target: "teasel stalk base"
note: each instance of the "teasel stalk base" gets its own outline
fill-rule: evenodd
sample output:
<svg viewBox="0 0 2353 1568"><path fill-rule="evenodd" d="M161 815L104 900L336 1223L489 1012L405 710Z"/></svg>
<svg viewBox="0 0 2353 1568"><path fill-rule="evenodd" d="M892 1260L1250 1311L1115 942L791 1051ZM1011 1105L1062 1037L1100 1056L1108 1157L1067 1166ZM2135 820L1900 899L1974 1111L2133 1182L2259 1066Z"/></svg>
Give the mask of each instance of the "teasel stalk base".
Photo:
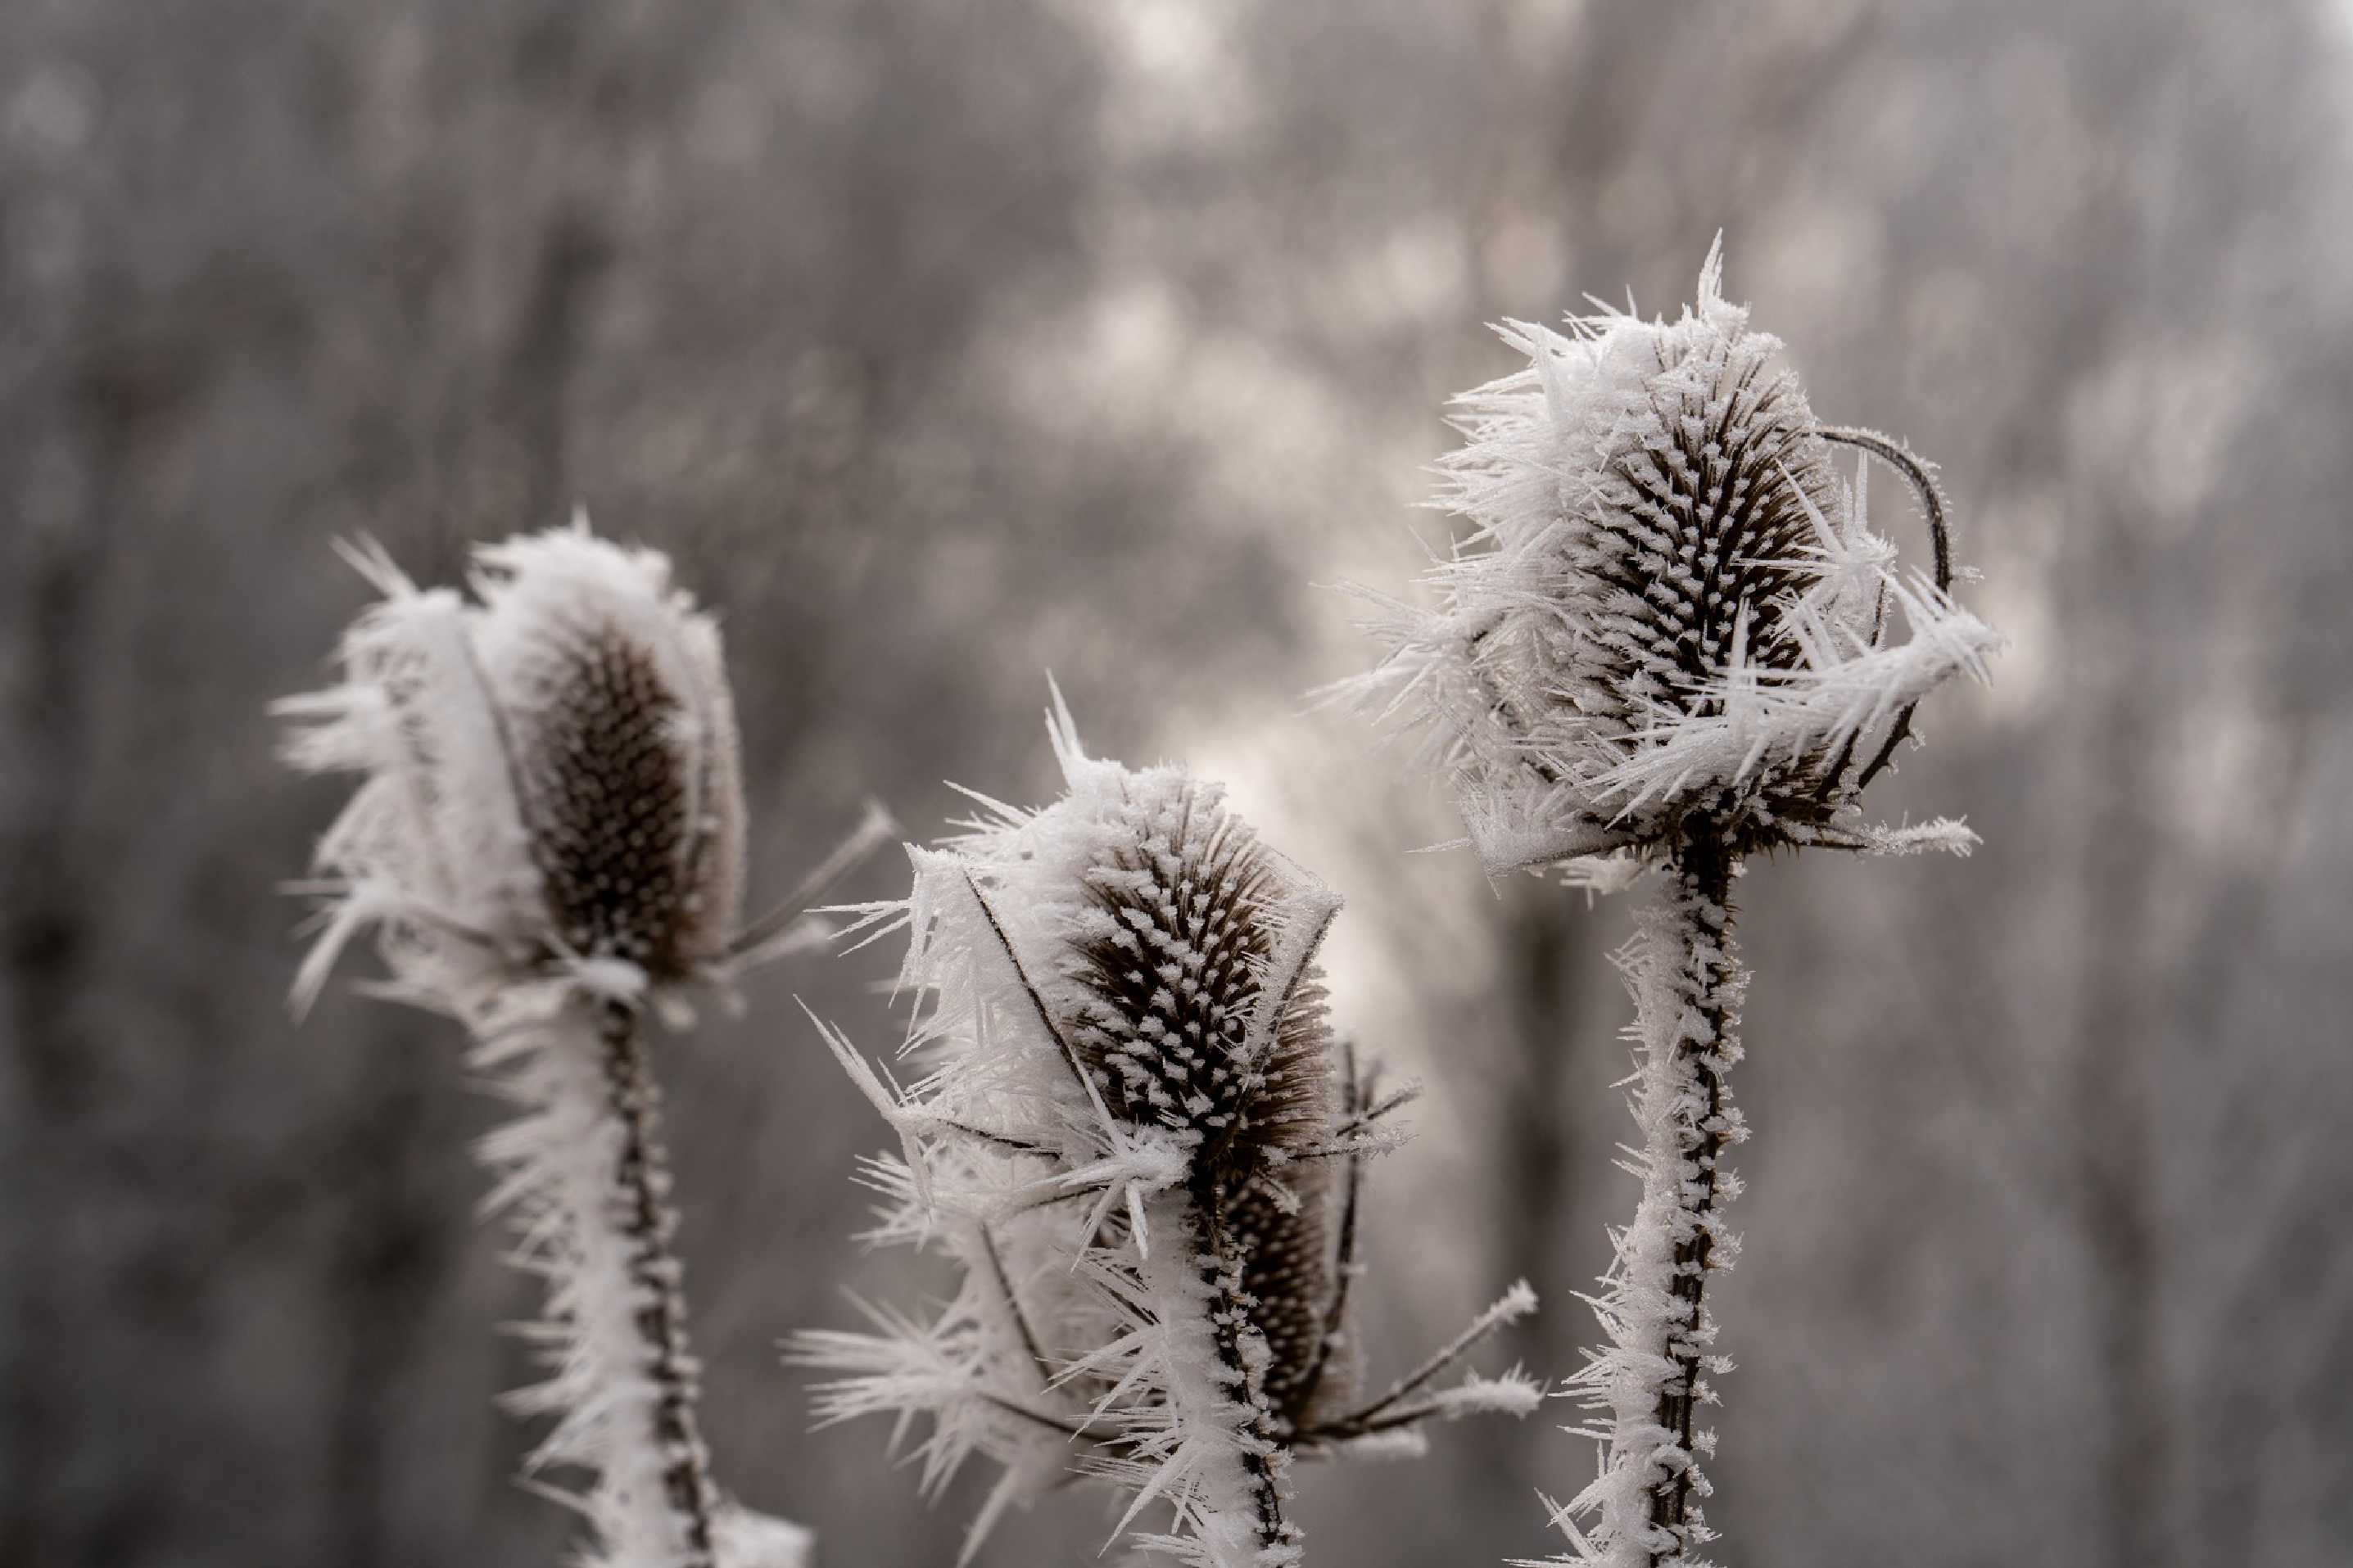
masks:
<svg viewBox="0 0 2353 1568"><path fill-rule="evenodd" d="M1620 959L1638 1005L1632 1034L1641 1052L1634 1110L1644 1137L1639 1152L1642 1193L1632 1224L1614 1237L1618 1258L1596 1307L1609 1341L1575 1382L1588 1408L1608 1418L1588 1429L1607 1449L1603 1474L1563 1515L1598 1514L1590 1531L1571 1534L1581 1561L1620 1568L1698 1567L1695 1550L1712 1539L1702 1507L1711 1489L1698 1461L1713 1454L1715 1436L1695 1424L1699 1405L1716 1402L1708 1379L1729 1366L1713 1349L1716 1332L1706 1296L1709 1277L1732 1264L1738 1240L1722 1226L1722 1209L1740 1185L1723 1158L1747 1132L1725 1081L1740 1055L1738 1010L1746 982L1733 946L1730 889L1737 857L1705 829L1682 842L1670 860L1662 897L1641 915L1637 937Z"/></svg>
<svg viewBox="0 0 2353 1568"><path fill-rule="evenodd" d="M636 1011L610 1002L602 1008L601 1040L610 1107L622 1132L614 1197L616 1224L628 1243L628 1269L630 1289L637 1302L636 1323L646 1352L646 1372L656 1390L650 1415L655 1446L662 1459L661 1492L685 1539L681 1568L715 1568L713 1531L716 1499L696 1415L700 1371L689 1350L681 1267L670 1247L678 1221L666 1198L672 1184L659 1131L659 1093Z"/></svg>
<svg viewBox="0 0 2353 1568"><path fill-rule="evenodd" d="M1226 1234L1215 1195L1172 1191L1146 1205L1154 1246L1139 1268L1144 1286L1162 1311L1178 1302L1193 1310L1186 1320L1165 1319L1170 1399L1177 1430L1202 1445L1195 1499L1195 1539L1186 1544L1212 1568L1292 1568L1304 1560L1301 1531L1288 1520L1290 1452L1279 1435L1264 1385L1271 1352L1264 1336L1250 1321L1250 1302L1242 1289L1242 1256Z"/></svg>
<svg viewBox="0 0 2353 1568"><path fill-rule="evenodd" d="M518 1240L513 1260L547 1281L545 1321L531 1331L553 1367L548 1380L507 1397L517 1414L554 1415L556 1424L528 1463L533 1471L580 1467L594 1478L576 1500L596 1526L599 1568L717 1568L719 1502L696 1415L701 1369L690 1352L681 1266L671 1247L678 1224L641 1011L630 1003L574 991L518 1027L483 1030L475 1065L497 1069L503 1090L523 1105L523 1114L486 1141L483 1156L501 1179L489 1206L506 1210Z"/></svg>

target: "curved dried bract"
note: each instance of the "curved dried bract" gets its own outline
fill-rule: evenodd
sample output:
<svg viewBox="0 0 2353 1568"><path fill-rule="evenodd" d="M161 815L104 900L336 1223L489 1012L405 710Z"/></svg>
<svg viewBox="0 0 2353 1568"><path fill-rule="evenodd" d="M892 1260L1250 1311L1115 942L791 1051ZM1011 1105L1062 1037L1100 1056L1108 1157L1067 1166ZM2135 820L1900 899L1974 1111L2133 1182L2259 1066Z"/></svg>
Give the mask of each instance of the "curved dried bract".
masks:
<svg viewBox="0 0 2353 1568"><path fill-rule="evenodd" d="M1370 1406L1351 1408L1356 1367L1346 1331L1359 1163L1388 1142L1379 1103L1333 1038L1314 958L1339 900L1224 806L1219 790L1173 766L1135 771L1085 757L1065 713L1050 726L1069 791L1037 813L997 805L939 848L911 848L916 876L908 900L860 911L873 933L903 929L911 939L900 986L923 998L908 1047L923 1076L902 1093L828 1029L828 1041L902 1137L904 1158L875 1163L869 1176L892 1200L877 1238L935 1245L963 1267L957 1296L930 1321L875 1310L873 1332L802 1335L800 1358L843 1375L819 1391L826 1417L923 1412L934 1424L922 1455L934 1486L978 1452L1005 1470L971 1537L976 1544L1003 1508L1080 1468L1131 1495L1125 1526L1156 1500L1174 1521L1140 1543L1218 1568L1296 1563L1303 1547L1286 1512L1291 1459L1472 1408L1527 1409L1537 1390L1515 1375L1416 1397L1436 1368ZM1523 1288L1488 1317L1488 1328L1533 1306Z"/></svg>

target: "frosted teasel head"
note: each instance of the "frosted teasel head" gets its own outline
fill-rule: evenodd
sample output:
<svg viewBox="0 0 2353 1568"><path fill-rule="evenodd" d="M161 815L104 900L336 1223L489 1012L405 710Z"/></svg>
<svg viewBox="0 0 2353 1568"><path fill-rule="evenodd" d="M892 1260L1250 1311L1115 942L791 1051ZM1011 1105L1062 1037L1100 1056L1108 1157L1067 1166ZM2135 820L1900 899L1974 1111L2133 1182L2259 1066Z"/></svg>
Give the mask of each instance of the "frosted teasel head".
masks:
<svg viewBox="0 0 2353 1568"><path fill-rule="evenodd" d="M934 1424L921 1456L934 1485L978 1451L1004 1466L1004 1477L973 1531L976 1544L1004 1508L1081 1469L1121 1484L1141 1506L1156 1496L1186 1516L1195 1476L1173 1389L1183 1371L1155 1361L1157 1330L1180 1311L1154 1260L1190 1260L1204 1243L1169 1215L1200 1214L1234 1245L1240 1308L1264 1352L1255 1375L1270 1442L1303 1454L1392 1443L1430 1417L1534 1407L1541 1389L1517 1373L1431 1392L1425 1387L1482 1334L1534 1308L1520 1286L1442 1356L1369 1405L1356 1401L1360 1366L1350 1323L1362 1162L1398 1142L1387 1121L1415 1091L1386 1092L1334 1036L1315 956L1340 900L1229 810L1219 788L1172 765L1139 770L1086 757L1060 699L1050 729L1068 789L1034 813L989 801L963 834L932 848L910 847L914 884L906 900L859 909L869 939L902 929L910 939L898 985L921 999L906 1049L919 1075L902 1090L822 1025L828 1045L901 1136L903 1156L873 1163L868 1176L889 1201L873 1238L934 1247L960 1268L958 1292L934 1319L872 1310L872 1332L801 1335L800 1360L842 1375L818 1391L821 1416L925 1413ZM1147 1542L1190 1554L1173 1536Z"/></svg>
<svg viewBox="0 0 2353 1568"><path fill-rule="evenodd" d="M599 989L628 993L726 973L774 932L740 931L744 816L735 722L716 622L672 583L667 557L592 537L585 521L478 549L470 599L450 588L419 589L373 544L345 552L383 596L344 634L340 684L275 705L293 724L287 754L306 771L359 773L362 784L317 850L327 922L297 982L297 1002L308 1004L349 937L374 923L401 980L432 994L473 977L573 974Z"/></svg>
<svg viewBox="0 0 2353 1568"><path fill-rule="evenodd" d="M1642 855L1702 832L1740 850L1812 843L1873 850L1967 847L1970 836L1952 822L1897 832L1857 822L1856 797L1890 763L1921 696L1957 671L1980 678L1999 638L1954 601L1945 507L1929 467L1888 437L1820 424L1795 374L1777 363L1782 345L1721 295L1720 246L1701 273L1697 301L1672 322L1605 310L1556 331L1514 321L1502 334L1529 364L1457 400L1464 445L1443 460L1442 504L1473 531L1430 575L1435 608L1391 605L1373 629L1390 647L1378 668L1340 689L1376 712L1422 732L1491 872L1624 850ZM1831 461L1839 446L1888 464L1913 487L1935 542L1932 572L1901 572L1893 544L1870 530L1864 468L1849 483Z"/></svg>

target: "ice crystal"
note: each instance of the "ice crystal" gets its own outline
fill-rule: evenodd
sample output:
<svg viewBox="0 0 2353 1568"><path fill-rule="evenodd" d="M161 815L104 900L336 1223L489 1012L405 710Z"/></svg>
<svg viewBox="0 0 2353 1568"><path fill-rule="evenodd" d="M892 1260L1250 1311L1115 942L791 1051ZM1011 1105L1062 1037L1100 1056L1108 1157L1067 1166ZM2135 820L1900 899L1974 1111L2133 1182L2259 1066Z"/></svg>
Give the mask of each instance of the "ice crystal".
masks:
<svg viewBox="0 0 2353 1568"><path fill-rule="evenodd" d="M1463 1340L1377 1400L1359 1404L1350 1314L1362 1160L1391 1143L1385 1119L1409 1096L1384 1093L1333 1037L1314 955L1339 900L1227 808L1217 787L1172 766L1136 771L1086 757L1060 703L1049 727L1069 788L1036 813L989 803L965 833L933 849L911 848L915 883L908 900L860 911L871 935L903 928L911 942L899 984L923 999L908 1047L922 1075L902 1092L828 1028L828 1044L901 1135L904 1158L878 1162L869 1175L890 1201L876 1237L935 1246L962 1267L958 1293L930 1319L870 1309L873 1331L804 1334L800 1358L840 1375L818 1390L822 1416L923 1413L934 1424L920 1454L934 1487L977 1452L1004 1469L969 1538L976 1544L1006 1507L1078 1468L1117 1484L1130 1498L1124 1531L1156 1502L1171 1522L1136 1543L1213 1568L1275 1568L1301 1561L1302 1543L1286 1513L1292 1460L1478 1409L1527 1410L1539 1390L1517 1374L1430 1394L1425 1386L1488 1329L1534 1308L1525 1286L1507 1295Z"/></svg>

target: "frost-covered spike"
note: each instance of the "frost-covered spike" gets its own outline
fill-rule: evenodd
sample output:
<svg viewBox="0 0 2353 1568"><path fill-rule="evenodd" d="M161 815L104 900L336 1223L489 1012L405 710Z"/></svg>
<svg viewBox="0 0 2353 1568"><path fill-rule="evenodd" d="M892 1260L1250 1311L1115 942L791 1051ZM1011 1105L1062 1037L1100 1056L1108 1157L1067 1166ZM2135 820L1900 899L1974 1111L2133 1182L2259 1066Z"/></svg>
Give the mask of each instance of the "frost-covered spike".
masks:
<svg viewBox="0 0 2353 1568"><path fill-rule="evenodd" d="M1961 820L1941 817L1916 826L1894 826L1877 825L1860 830L1861 846L1867 853L1893 856L1941 852L1967 858L1980 841L1978 836Z"/></svg>
<svg viewBox="0 0 2353 1568"><path fill-rule="evenodd" d="M303 771L359 773L362 783L317 849L326 918L293 988L298 1009L313 999L344 944L371 927L393 977L364 989L461 1019L477 1040L473 1062L517 1108L516 1119L482 1143L493 1179L489 1208L509 1217L515 1265L545 1281L547 1319L532 1332L550 1375L507 1401L514 1410L554 1417L530 1468L583 1471L589 1480L571 1500L592 1523L589 1560L617 1568L779 1568L802 1557L800 1531L721 1505L696 1424L699 1367L691 1354L644 1016L686 1021L685 983L725 978L807 938L787 921L739 933L744 827L735 725L715 621L672 584L666 558L597 540L576 524L479 550L471 601L451 589L419 589L371 542L344 548L345 556L383 595L343 636L339 685L280 702L289 762ZM871 819L829 873L882 836Z"/></svg>
<svg viewBox="0 0 2353 1568"><path fill-rule="evenodd" d="M1954 673L1979 674L2000 639L1943 595L1952 576L1943 501L1928 466L1886 437L1820 424L1774 339L1721 295L1719 249L1703 270L1697 301L1672 322L1605 310L1558 331L1509 322L1501 334L1529 363L1455 400L1463 445L1445 459L1440 503L1472 525L1455 554L1431 571L1432 607L1380 603L1370 628L1388 647L1374 672L1330 691L1420 737L1424 759L1446 776L1490 874L1631 848L1663 854L1694 816L1745 850L1799 841L1840 824L1906 730L1913 705ZM1919 493L1936 546L1933 590L1905 582L1865 514L1866 486L1843 480L1830 459L1834 443L1897 467ZM1894 644L1889 607L1901 607L1910 640Z"/></svg>
<svg viewBox="0 0 2353 1568"><path fill-rule="evenodd" d="M1461 1383L1430 1397L1434 1413L1450 1421L1475 1414L1505 1414L1520 1417L1538 1408L1547 1391L1545 1384L1516 1366L1499 1377L1488 1377L1474 1373L1466 1374Z"/></svg>
<svg viewBox="0 0 2353 1568"><path fill-rule="evenodd" d="M910 936L897 986L920 999L906 1048L921 1073L898 1093L827 1029L827 1043L905 1142L908 1168L878 1235L944 1251L962 1269L963 1286L936 1318L875 1322L875 1333L803 1335L796 1357L837 1374L818 1390L821 1414L927 1414L926 1479L940 1479L977 1453L1005 1468L974 1538L1007 1507L1075 1468L1120 1489L1132 1546L1221 1568L1286 1568L1303 1550L1288 1514L1292 1453L1348 1401L1355 1365L1347 1325L1359 1161L1392 1140L1367 1128L1400 1100L1374 1101L1334 1042L1315 954L1338 903L1327 888L1265 845L1209 785L1172 766L1136 771L1087 756L1058 693L1048 726L1067 791L1036 812L998 806L937 847L910 850L914 882L905 900L859 910L864 930L903 925ZM1430 1399L1410 1419L1515 1406L1500 1386Z"/></svg>

